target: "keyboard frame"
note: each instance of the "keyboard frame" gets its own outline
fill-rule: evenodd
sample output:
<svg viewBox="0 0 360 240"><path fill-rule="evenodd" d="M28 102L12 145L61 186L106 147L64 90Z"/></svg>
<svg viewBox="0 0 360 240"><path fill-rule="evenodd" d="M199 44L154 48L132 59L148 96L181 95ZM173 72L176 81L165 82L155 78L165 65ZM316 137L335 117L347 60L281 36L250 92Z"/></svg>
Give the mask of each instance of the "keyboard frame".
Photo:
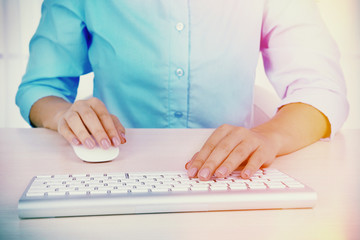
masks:
<svg viewBox="0 0 360 240"><path fill-rule="evenodd" d="M185 212L220 211L243 210L280 209L307 208L313 208L317 200L317 195L315 191L306 185L302 183L305 187L301 188L272 189L230 190L191 192L164 192L128 193L113 193L104 195L66 196L60 196L28 197L26 194L36 177L33 177L20 199L18 205L18 215L20 219L33 218L49 218L58 217L81 216L108 215L162 213Z"/></svg>

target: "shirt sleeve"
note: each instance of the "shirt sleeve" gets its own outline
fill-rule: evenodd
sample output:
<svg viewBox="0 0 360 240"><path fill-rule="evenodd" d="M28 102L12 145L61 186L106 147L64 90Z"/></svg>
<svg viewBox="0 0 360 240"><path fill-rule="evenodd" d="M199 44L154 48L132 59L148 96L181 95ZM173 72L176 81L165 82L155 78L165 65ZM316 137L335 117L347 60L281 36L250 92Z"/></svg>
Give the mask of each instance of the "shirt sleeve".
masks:
<svg viewBox="0 0 360 240"><path fill-rule="evenodd" d="M345 121L349 111L349 105L346 96L346 89L343 74L339 63L340 55L336 44L330 35L321 18L314 0L268 0L264 12L261 46L264 65L267 76L282 100L278 107L291 103L299 102L308 104L316 108L324 114L328 119L331 125L331 138L337 132Z"/></svg>
<svg viewBox="0 0 360 240"><path fill-rule="evenodd" d="M37 100L47 96L55 96L60 97L70 102L74 101L76 97L79 80L79 76L87 73L91 71L91 67L89 63L87 51L91 40L90 36L82 19L81 12L76 9L79 5L79 1L59 0L45 0L42 6L42 16L37 30L30 42L30 54L26 72L18 89L16 97L16 102L24 119L30 124L29 114L32 106Z"/></svg>

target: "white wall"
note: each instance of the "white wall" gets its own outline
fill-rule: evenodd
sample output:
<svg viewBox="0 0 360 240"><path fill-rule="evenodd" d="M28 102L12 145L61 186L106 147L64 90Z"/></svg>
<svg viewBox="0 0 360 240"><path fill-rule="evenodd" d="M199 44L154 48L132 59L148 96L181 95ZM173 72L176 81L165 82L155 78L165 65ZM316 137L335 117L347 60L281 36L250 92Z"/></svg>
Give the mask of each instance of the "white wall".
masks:
<svg viewBox="0 0 360 240"><path fill-rule="evenodd" d="M41 5L44 0L0 0L0 87L0 127L29 127L27 123L23 120L15 103L15 97L18 86L25 71L28 57L28 48L29 42L38 25L41 13ZM80 84L78 98L82 98L92 93L92 86L87 80L87 84ZM92 74L82 77L85 78L91 78Z"/></svg>
<svg viewBox="0 0 360 240"><path fill-rule="evenodd" d="M0 56L0 84L1 88L0 92L1 96L0 109L0 127L28 127L24 120L21 117L18 109L15 104L15 95L22 76L25 71L28 53L28 44L31 36L35 30L40 17L40 7L42 0L1 0L0 11Z"/></svg>
<svg viewBox="0 0 360 240"><path fill-rule="evenodd" d="M0 0L0 109L0 127L28 127L24 120L23 121L14 101L17 89L25 70L28 53L28 43L37 25L40 18L40 7L43 0ZM350 115L343 128L360 128L360 95L358 92L360 89L360 0L317 0L319 6L324 19L327 24L330 31L339 45L340 50L342 54L342 64L348 88L348 96L351 106ZM267 81L262 68L262 64L260 59L257 75L257 84L266 88L274 92L271 86ZM91 86L85 86L80 83L79 92L79 99L91 93ZM92 78L89 74L88 78Z"/></svg>

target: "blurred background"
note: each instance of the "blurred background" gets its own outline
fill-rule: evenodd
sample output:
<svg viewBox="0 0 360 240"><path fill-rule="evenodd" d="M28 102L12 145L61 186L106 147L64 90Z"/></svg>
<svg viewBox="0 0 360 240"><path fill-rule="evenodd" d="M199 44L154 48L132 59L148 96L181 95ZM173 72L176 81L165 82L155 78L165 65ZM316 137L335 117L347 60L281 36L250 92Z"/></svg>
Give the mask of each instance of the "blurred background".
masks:
<svg viewBox="0 0 360 240"><path fill-rule="evenodd" d="M0 0L0 127L29 127L25 121L20 116L19 110L15 104L15 96L18 86L25 71L28 57L28 46L30 39L35 31L40 18L41 5L43 0ZM324 20L336 42L338 43L342 56L341 62L344 72L348 90L348 98L350 102L350 114L343 128L349 129L356 128L360 128L360 18L360 0L315 0L318 5ZM90 81L80 81L78 98L83 98L92 94L92 74L81 77ZM257 72L256 84L267 89L271 92L275 93L268 81L263 70L261 59L259 59L259 64Z"/></svg>

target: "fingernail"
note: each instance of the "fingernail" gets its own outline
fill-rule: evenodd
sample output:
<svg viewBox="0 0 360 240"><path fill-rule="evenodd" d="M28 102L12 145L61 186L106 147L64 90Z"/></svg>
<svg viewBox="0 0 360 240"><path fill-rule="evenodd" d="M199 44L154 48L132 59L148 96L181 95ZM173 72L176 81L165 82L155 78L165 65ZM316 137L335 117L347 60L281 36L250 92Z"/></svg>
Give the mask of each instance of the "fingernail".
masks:
<svg viewBox="0 0 360 240"><path fill-rule="evenodd" d="M121 139L122 139L121 143L126 143L126 138L124 133L122 132L120 132Z"/></svg>
<svg viewBox="0 0 360 240"><path fill-rule="evenodd" d="M72 143L75 145L79 145L80 143L80 141L76 138L75 137L72 139Z"/></svg>
<svg viewBox="0 0 360 240"><path fill-rule="evenodd" d="M107 139L103 139L102 141L101 139L101 144L104 149L108 149L111 145L109 140Z"/></svg>
<svg viewBox="0 0 360 240"><path fill-rule="evenodd" d="M197 156L199 152L198 152L194 154L190 161L189 161L185 164L185 168L188 169L189 166L192 161L195 160L195 159Z"/></svg>
<svg viewBox="0 0 360 240"><path fill-rule="evenodd" d="M95 145L93 141L89 138L88 137L85 141L85 144L87 148L91 149L95 147Z"/></svg>
<svg viewBox="0 0 360 240"><path fill-rule="evenodd" d="M210 174L210 170L208 168L204 168L200 170L199 174L198 174L200 178L206 179L208 178Z"/></svg>
<svg viewBox="0 0 360 240"><path fill-rule="evenodd" d="M195 177L196 174L198 170L197 168L193 168L189 170L188 173L189 177L192 177L190 178Z"/></svg>
<svg viewBox="0 0 360 240"><path fill-rule="evenodd" d="M113 143L115 147L121 146L120 145L121 143L119 138L117 137L113 137L112 140Z"/></svg>
<svg viewBox="0 0 360 240"><path fill-rule="evenodd" d="M251 173L250 170L246 169L243 173L244 178L246 179L250 178Z"/></svg>
<svg viewBox="0 0 360 240"><path fill-rule="evenodd" d="M216 176L219 177L224 177L226 176L228 172L228 168L226 166L222 166L218 168L216 172Z"/></svg>

